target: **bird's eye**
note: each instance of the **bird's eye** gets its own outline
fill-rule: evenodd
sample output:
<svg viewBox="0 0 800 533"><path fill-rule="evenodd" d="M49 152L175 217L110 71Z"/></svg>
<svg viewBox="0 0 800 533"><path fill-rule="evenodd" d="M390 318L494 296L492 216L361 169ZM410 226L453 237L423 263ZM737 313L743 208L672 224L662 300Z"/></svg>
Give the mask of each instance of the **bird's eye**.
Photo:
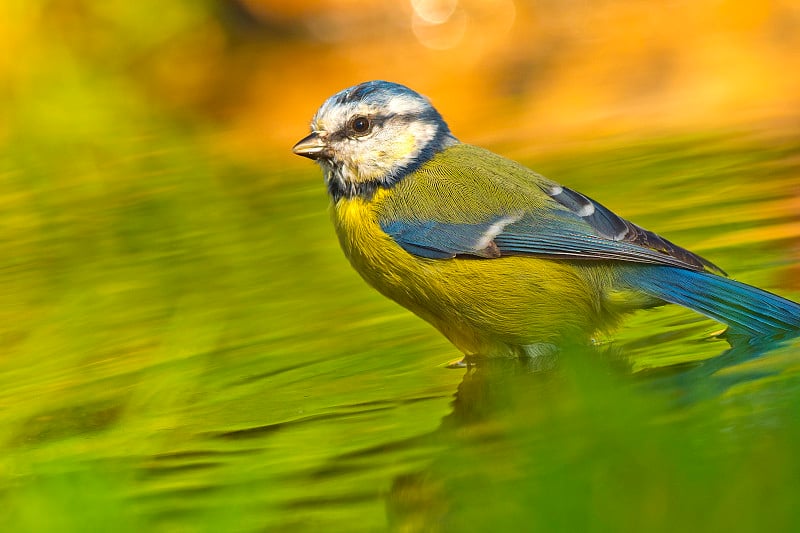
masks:
<svg viewBox="0 0 800 533"><path fill-rule="evenodd" d="M369 118L364 116L357 116L352 119L350 124L350 128L352 132L356 135L365 135L371 130L372 124Z"/></svg>

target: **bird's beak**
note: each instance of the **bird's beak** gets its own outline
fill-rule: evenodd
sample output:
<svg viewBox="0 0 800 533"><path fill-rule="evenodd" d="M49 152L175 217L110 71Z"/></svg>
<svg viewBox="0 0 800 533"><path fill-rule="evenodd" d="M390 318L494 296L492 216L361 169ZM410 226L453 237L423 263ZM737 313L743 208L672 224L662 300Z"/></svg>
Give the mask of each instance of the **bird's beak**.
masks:
<svg viewBox="0 0 800 533"><path fill-rule="evenodd" d="M294 154L316 160L326 156L329 150L328 145L326 144L323 132L315 131L295 144L292 150Z"/></svg>

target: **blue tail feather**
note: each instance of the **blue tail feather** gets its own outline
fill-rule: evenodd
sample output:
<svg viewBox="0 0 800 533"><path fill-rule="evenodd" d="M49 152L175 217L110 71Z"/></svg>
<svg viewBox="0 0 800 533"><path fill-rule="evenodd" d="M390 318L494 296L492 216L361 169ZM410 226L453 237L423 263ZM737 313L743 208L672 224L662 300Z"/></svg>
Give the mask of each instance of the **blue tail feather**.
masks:
<svg viewBox="0 0 800 533"><path fill-rule="evenodd" d="M771 336L788 333L800 334L800 305L784 298L752 286L717 275L705 272L698 272L672 267L655 266L636 269L632 280L639 289L662 300L692 309L713 319L728 325L732 331L750 336Z"/></svg>

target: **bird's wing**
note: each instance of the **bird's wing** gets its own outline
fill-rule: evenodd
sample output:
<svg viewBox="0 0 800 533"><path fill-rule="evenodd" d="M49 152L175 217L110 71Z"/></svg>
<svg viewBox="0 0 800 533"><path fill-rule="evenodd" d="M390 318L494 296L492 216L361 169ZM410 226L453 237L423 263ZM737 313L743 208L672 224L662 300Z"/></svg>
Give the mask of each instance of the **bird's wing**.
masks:
<svg viewBox="0 0 800 533"><path fill-rule="evenodd" d="M711 270L725 274L719 267L691 252L618 216L600 204L581 194L567 188L544 182L539 187L550 199L543 205L498 213L476 223L457 223L440 220L412 218L396 218L380 220L381 228L409 253L426 258L443 259L459 257L493 258L524 255L583 260L615 260L673 266L696 271Z"/></svg>

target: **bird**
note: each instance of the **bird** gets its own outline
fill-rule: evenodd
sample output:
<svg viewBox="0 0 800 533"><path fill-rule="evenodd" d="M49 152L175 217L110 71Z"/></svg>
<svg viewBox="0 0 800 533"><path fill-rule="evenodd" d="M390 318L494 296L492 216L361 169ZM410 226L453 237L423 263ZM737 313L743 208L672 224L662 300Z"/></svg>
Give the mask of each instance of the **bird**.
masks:
<svg viewBox="0 0 800 533"><path fill-rule="evenodd" d="M486 357L531 358L554 352L564 344L591 343L598 333L612 331L631 312L670 303L681 305L729 326L725 333L750 341L777 336L790 336L800 332L800 304L733 279L710 261L621 217L589 197L553 181L508 158L458 140L428 98L403 85L377 79L358 84L330 96L313 115L310 133L293 146L293 153L313 160L320 165L330 198L331 216L340 245L351 265L370 286L433 325L470 361Z"/></svg>

